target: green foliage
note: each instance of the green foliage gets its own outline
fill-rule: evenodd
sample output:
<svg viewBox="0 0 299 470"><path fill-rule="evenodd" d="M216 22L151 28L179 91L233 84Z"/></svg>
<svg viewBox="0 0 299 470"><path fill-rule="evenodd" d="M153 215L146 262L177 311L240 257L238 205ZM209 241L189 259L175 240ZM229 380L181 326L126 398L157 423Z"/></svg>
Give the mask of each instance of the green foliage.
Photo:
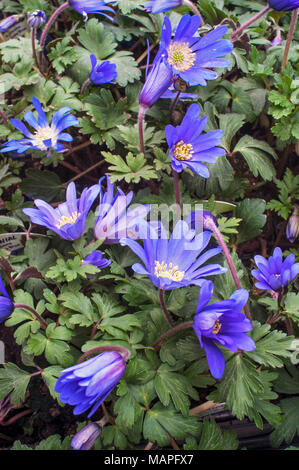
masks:
<svg viewBox="0 0 299 470"><path fill-rule="evenodd" d="M227 429L222 433L220 427L212 420L204 419L202 423L200 435L200 440L199 445L194 438L186 438L186 444L184 444L184 450L236 450L238 447L238 441L236 435L236 433L233 428Z"/></svg>
<svg viewBox="0 0 299 470"><path fill-rule="evenodd" d="M112 163L109 169L111 172L110 178L112 182L119 181L123 179L128 183L130 182L137 183L139 182L141 178L148 180L154 178L156 178L156 174L154 168L146 163L146 160L143 154L137 154L135 158L132 153L128 153L125 161L121 156L112 154L107 152L103 152L103 155L108 163Z"/></svg>
<svg viewBox="0 0 299 470"><path fill-rule="evenodd" d="M77 59L77 55L72 45L70 45L71 41L71 37L67 37L62 39L62 41L58 42L55 47L51 47L51 50L48 56L52 60L52 65L59 74L63 73L69 65L73 64Z"/></svg>
<svg viewBox="0 0 299 470"><path fill-rule="evenodd" d="M278 200L273 199L267 204L267 208L275 211L286 220L293 210L293 200L298 199L299 197L299 175L294 175L289 168L287 168L284 175L282 180L275 179L276 186L279 192L278 195Z"/></svg>
<svg viewBox="0 0 299 470"><path fill-rule="evenodd" d="M3 399L6 395L10 394L10 400L12 404L16 405L20 405L24 401L27 388L29 382L31 377L30 373L27 372L21 369L12 363L5 363L0 370L0 399Z"/></svg>
<svg viewBox="0 0 299 470"><path fill-rule="evenodd" d="M235 213L237 217L243 219L239 227L237 240L240 243L244 242L253 238L260 234L262 229L266 222L266 216L264 213L266 205L264 201L257 198L252 200L248 199L244 199L237 207Z"/></svg>

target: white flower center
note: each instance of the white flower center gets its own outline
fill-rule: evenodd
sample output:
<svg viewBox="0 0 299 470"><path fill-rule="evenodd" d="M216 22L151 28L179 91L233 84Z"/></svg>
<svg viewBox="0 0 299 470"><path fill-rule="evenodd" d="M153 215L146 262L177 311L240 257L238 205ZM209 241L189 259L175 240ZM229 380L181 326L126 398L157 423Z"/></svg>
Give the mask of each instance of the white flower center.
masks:
<svg viewBox="0 0 299 470"><path fill-rule="evenodd" d="M189 70L194 64L196 58L196 54L188 47L190 43L184 43L178 44L175 42L169 46L168 51L168 63L173 66L178 70L183 72Z"/></svg>
<svg viewBox="0 0 299 470"><path fill-rule="evenodd" d="M61 217L56 225L57 228L59 229L63 226L67 224L74 224L78 218L81 214L76 211L72 213L71 216L67 217L68 216L63 216Z"/></svg>
<svg viewBox="0 0 299 470"><path fill-rule="evenodd" d="M41 127L35 132L34 136L34 140L37 147L41 150L47 150L47 148L45 144L44 143L45 140L47 140L51 139L51 145L52 147L56 145L58 139L59 131L56 129L54 129L49 126L45 127Z"/></svg>
<svg viewBox="0 0 299 470"><path fill-rule="evenodd" d="M180 282L184 277L185 272L184 271L180 271L178 270L178 266L173 266L173 264L171 263L167 264L163 260L161 264L159 261L155 261L155 269L154 273L156 277L160 277L169 279L178 282Z"/></svg>

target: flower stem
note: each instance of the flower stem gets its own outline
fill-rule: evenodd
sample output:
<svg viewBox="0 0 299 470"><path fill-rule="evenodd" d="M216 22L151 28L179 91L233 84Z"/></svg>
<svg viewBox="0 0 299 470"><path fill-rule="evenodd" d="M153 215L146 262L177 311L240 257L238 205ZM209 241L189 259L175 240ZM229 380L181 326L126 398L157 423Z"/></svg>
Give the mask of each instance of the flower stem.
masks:
<svg viewBox="0 0 299 470"><path fill-rule="evenodd" d="M245 29L260 18L261 17L270 10L270 6L269 5L252 17L246 22L234 31L231 36L232 40L235 41L237 40L239 36L243 31Z"/></svg>
<svg viewBox="0 0 299 470"><path fill-rule="evenodd" d="M100 346L92 349L86 352L79 358L78 363L80 363L90 356L97 353L107 351L115 351L120 353L126 361L127 361L130 355L130 353L128 349L118 346L107 345L103 346Z"/></svg>
<svg viewBox="0 0 299 470"><path fill-rule="evenodd" d="M36 30L35 28L31 28L31 36L32 52L34 61L37 68L41 75L45 78L47 78L47 77L41 69L40 66L37 55L35 43L36 37Z"/></svg>
<svg viewBox="0 0 299 470"><path fill-rule="evenodd" d="M143 123L146 110L147 109L143 106L140 106L139 110L138 119L139 140L139 144L140 152L141 153L145 154L144 140L143 129Z"/></svg>
<svg viewBox="0 0 299 470"><path fill-rule="evenodd" d="M25 309L29 311L34 314L34 315L39 321L43 329L46 330L48 326L48 323L37 313L35 309L32 308L32 307L25 304L14 304L14 308Z"/></svg>
<svg viewBox="0 0 299 470"><path fill-rule="evenodd" d="M190 0L183 0L182 3L189 7L193 12L194 14L199 16L201 20L201 26L205 25L200 12L194 3Z"/></svg>
<svg viewBox="0 0 299 470"><path fill-rule="evenodd" d="M87 87L91 82L89 76L84 82L82 85L81 89L80 94L84 94L85 91Z"/></svg>
<svg viewBox="0 0 299 470"><path fill-rule="evenodd" d="M180 96L181 92L179 89L175 97L172 102L170 109L170 114L173 121L174 121L174 117L173 115L175 108Z"/></svg>
<svg viewBox="0 0 299 470"><path fill-rule="evenodd" d="M181 201L180 197L179 180L178 174L174 169L172 170L173 176L174 187L175 193L176 202L178 217L178 219L180 219L181 211Z"/></svg>
<svg viewBox="0 0 299 470"><path fill-rule="evenodd" d="M291 23L290 26L284 52L282 62L282 67L281 65L282 70L286 66L288 58L289 51L293 37L297 21L298 17L298 8L294 9L296 10L293 10Z"/></svg>
<svg viewBox="0 0 299 470"><path fill-rule="evenodd" d="M235 268L231 257L230 252L224 240L220 231L212 219L212 218L208 217L207 219L206 217L204 224L207 229L212 231L217 239L221 247L228 264L235 284L237 288L237 289L241 289L242 287ZM249 311L247 305L244 306L244 311L246 315L247 318L251 320L252 319Z"/></svg>
<svg viewBox="0 0 299 470"><path fill-rule="evenodd" d="M168 310L167 309L165 302L164 296L164 292L163 289L159 288L159 298L161 306L167 320L171 327L172 326L174 325L174 323Z"/></svg>
<svg viewBox="0 0 299 470"><path fill-rule="evenodd" d="M50 17L49 20L46 25L41 36L40 42L40 46L43 47L49 30L50 28L62 11L63 11L70 6L69 5L68 1L64 3L59 7L58 7Z"/></svg>
<svg viewBox="0 0 299 470"><path fill-rule="evenodd" d="M190 321L182 323L181 324L169 330L156 340L152 345L153 348L156 348L159 344L161 342L165 339L179 331L183 329L190 328L193 326L193 321Z"/></svg>
<svg viewBox="0 0 299 470"><path fill-rule="evenodd" d="M4 112L0 110L0 116L2 119L5 125L9 128L9 124L7 123L9 122L7 117L5 113Z"/></svg>

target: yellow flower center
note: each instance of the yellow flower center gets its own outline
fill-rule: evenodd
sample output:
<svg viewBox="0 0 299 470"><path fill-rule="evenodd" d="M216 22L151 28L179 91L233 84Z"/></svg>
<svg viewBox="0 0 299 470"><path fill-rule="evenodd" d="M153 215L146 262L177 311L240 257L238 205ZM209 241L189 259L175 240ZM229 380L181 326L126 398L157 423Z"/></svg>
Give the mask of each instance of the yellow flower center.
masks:
<svg viewBox="0 0 299 470"><path fill-rule="evenodd" d="M54 146L56 145L59 133L58 129L54 129L49 126L45 127L42 127L37 130L34 135L34 140L37 147L42 150L47 150L47 148L44 143L45 140L47 140L51 139L51 145Z"/></svg>
<svg viewBox="0 0 299 470"><path fill-rule="evenodd" d="M169 46L168 51L168 63L173 66L178 70L183 72L189 70L194 64L196 58L196 54L188 47L190 43L184 43L178 44L175 42Z"/></svg>
<svg viewBox="0 0 299 470"><path fill-rule="evenodd" d="M67 224L74 224L78 218L79 216L80 218L81 213L78 213L76 210L75 213L74 211L70 217L64 216L62 216L59 220L59 221L56 225L57 228L59 229L63 226Z"/></svg>
<svg viewBox="0 0 299 470"><path fill-rule="evenodd" d="M212 333L216 335L218 334L220 330L222 325L219 321L218 319L217 319L212 329Z"/></svg>
<svg viewBox="0 0 299 470"><path fill-rule="evenodd" d="M159 261L155 261L155 269L154 274L158 277L166 278L177 282L180 282L184 277L185 272L184 271L180 271L178 270L178 266L173 266L173 264L171 263L167 264L163 260L161 264Z"/></svg>
<svg viewBox="0 0 299 470"><path fill-rule="evenodd" d="M182 161L191 159L193 153L194 153L192 144L185 144L182 140L178 142L174 147L173 153L176 159Z"/></svg>

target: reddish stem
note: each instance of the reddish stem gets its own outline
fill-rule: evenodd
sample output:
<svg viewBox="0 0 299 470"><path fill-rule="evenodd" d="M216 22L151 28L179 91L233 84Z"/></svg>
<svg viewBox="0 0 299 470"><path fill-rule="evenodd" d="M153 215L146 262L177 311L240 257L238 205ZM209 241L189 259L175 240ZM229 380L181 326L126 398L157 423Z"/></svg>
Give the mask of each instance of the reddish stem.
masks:
<svg viewBox="0 0 299 470"><path fill-rule="evenodd" d="M46 25L41 36L40 42L40 46L43 47L48 33L50 28L62 11L63 11L70 6L68 2L64 2L60 7L56 9L52 15L50 16L49 20Z"/></svg>
<svg viewBox="0 0 299 470"><path fill-rule="evenodd" d="M78 363L80 363L90 356L97 353L107 351L115 351L120 352L120 353L123 357L127 361L131 353L127 349L119 346L106 345L104 346L100 346L92 349L86 352L79 358Z"/></svg>
<svg viewBox="0 0 299 470"><path fill-rule="evenodd" d="M214 222L212 218L209 218L205 219L205 228L212 231L217 239L221 247L228 264L235 284L237 288L237 289L241 289L242 287L235 268L231 257L230 252L223 238L221 233L218 228ZM249 311L247 305L244 306L244 311L246 315L247 318L251 320L252 319Z"/></svg>
<svg viewBox="0 0 299 470"><path fill-rule="evenodd" d="M36 311L36 310L29 306L25 304L14 304L14 308L26 309L27 310L34 314L34 315L39 321L43 329L46 330L48 326L48 324Z"/></svg>
<svg viewBox="0 0 299 470"><path fill-rule="evenodd" d="M187 321L189 322L185 322L169 330L156 340L152 345L153 348L156 348L160 342L179 331L183 329L189 328L193 326L193 321Z"/></svg>
<svg viewBox="0 0 299 470"><path fill-rule="evenodd" d="M283 57L282 64L282 69L286 66L288 58L289 51L293 37L297 21L298 17L298 8L294 9L296 10L293 10L291 23L290 26L287 39Z"/></svg>
<svg viewBox="0 0 299 470"><path fill-rule="evenodd" d="M239 35L243 32L244 28L245 29L260 18L261 17L270 10L270 6L269 5L252 17L246 22L234 31L231 36L233 42L237 40Z"/></svg>
<svg viewBox="0 0 299 470"><path fill-rule="evenodd" d="M161 306L161 307L170 326L173 326L174 324L174 323L168 310L166 306L164 297L164 293L163 289L159 288L159 298Z"/></svg>

